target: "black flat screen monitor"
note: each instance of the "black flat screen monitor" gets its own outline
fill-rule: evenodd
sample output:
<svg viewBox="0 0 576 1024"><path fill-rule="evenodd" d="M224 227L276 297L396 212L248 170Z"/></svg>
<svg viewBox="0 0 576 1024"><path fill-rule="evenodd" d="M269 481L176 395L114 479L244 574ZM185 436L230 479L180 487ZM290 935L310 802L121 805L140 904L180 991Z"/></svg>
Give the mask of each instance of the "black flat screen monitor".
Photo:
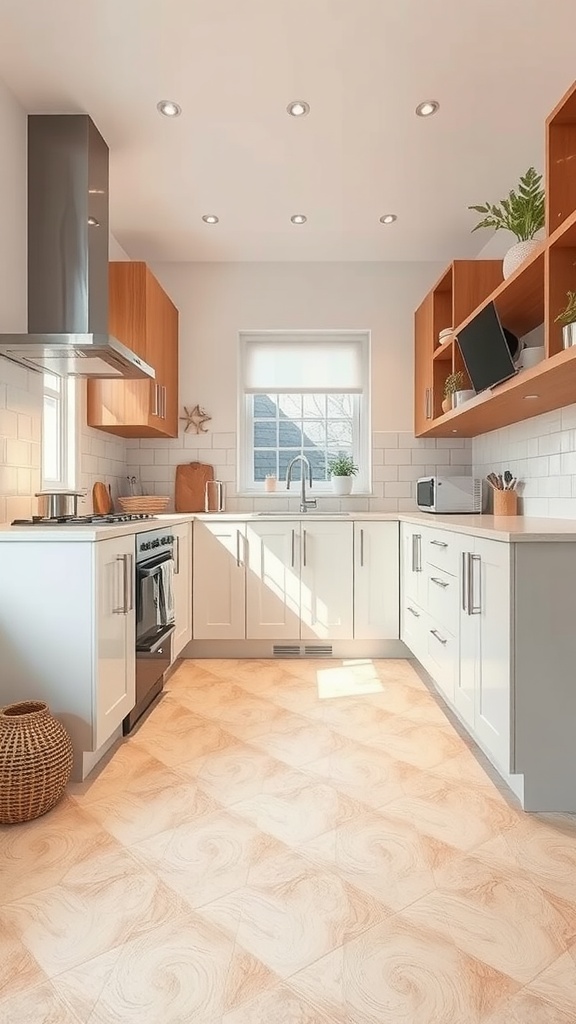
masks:
<svg viewBox="0 0 576 1024"><path fill-rule="evenodd" d="M513 376L516 372L509 345L494 304L490 303L465 327L459 333L457 339L472 385L477 393L496 385Z"/></svg>

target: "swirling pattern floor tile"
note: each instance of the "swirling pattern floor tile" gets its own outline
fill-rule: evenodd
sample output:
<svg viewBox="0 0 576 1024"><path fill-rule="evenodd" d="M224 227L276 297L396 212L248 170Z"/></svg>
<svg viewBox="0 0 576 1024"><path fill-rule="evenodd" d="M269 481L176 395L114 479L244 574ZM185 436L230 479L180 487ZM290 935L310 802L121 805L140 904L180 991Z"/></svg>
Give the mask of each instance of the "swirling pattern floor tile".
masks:
<svg viewBox="0 0 576 1024"><path fill-rule="evenodd" d="M170 678L163 698L132 736L112 748L87 782L70 786L67 797L49 814L26 825L0 829L0 1024L325 1024L576 1024L576 815L524 815L509 792L428 689L409 661L295 661L184 661Z"/></svg>

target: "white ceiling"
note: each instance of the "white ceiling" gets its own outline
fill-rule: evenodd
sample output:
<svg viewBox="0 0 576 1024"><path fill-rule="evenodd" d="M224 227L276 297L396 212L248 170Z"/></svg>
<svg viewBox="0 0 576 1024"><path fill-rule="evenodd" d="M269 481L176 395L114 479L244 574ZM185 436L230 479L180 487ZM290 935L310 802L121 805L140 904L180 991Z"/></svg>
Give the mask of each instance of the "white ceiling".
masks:
<svg viewBox="0 0 576 1024"><path fill-rule="evenodd" d="M29 112L89 112L111 149L111 223L113 232L132 257L153 260L440 260L476 254L489 236L468 234L475 218L467 204L499 199L532 162L543 169L545 116L575 78L576 0L303 0L35 0L0 0L0 75ZM164 97L180 102L184 114L174 121L158 116L155 103ZM428 97L440 100L441 112L427 120L414 117L415 105ZM285 114L286 103L298 97L310 102L311 115L298 121ZM398 222L386 228L378 223L380 214L396 212ZM303 212L310 218L303 228L290 225L290 215ZM200 221L203 213L217 213L221 223L211 228Z"/></svg>

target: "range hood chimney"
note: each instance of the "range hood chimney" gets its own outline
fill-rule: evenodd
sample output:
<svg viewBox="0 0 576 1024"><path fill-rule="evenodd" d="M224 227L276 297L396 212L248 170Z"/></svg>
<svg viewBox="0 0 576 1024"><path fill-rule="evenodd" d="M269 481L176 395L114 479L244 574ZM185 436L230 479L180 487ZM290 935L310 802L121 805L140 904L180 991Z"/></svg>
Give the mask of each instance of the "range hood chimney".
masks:
<svg viewBox="0 0 576 1024"><path fill-rule="evenodd" d="M108 197L108 147L88 115L29 115L28 120L28 334L0 334L0 354L29 368L62 376L109 378L154 378L155 371L108 332L108 260L109 234Z"/></svg>

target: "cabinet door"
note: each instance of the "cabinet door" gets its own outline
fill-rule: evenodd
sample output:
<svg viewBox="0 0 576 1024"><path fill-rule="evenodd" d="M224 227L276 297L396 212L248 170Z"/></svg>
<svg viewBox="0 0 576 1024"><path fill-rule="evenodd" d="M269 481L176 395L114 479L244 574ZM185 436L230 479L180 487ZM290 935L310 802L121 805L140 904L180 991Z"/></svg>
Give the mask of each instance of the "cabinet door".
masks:
<svg viewBox="0 0 576 1024"><path fill-rule="evenodd" d="M353 524L349 523L307 520L301 523L301 639L332 640L353 638Z"/></svg>
<svg viewBox="0 0 576 1024"><path fill-rule="evenodd" d="M299 550L300 524L293 522L250 522L247 531L246 633L247 639L262 639L283 640L300 638L300 580L298 558Z"/></svg>
<svg viewBox="0 0 576 1024"><path fill-rule="evenodd" d="M471 565L471 599L480 623L480 644L477 675L475 710L475 730L480 741L493 756L498 765L509 771L510 757L510 714L511 614L510 545L494 541L474 539L474 554Z"/></svg>
<svg viewBox="0 0 576 1024"><path fill-rule="evenodd" d="M399 524L394 522L377 522L363 521L354 524L354 638L365 640L399 639Z"/></svg>
<svg viewBox="0 0 576 1024"><path fill-rule="evenodd" d="M195 639L245 639L245 569L244 562L245 528L243 523L220 521L211 522L196 520L194 524L193 561L193 635Z"/></svg>
<svg viewBox="0 0 576 1024"><path fill-rule="evenodd" d="M183 523L176 526L173 531L175 538L175 563L173 587L174 591L175 628L173 636L173 643L172 652L174 661L185 646L192 638L192 523Z"/></svg>
<svg viewBox="0 0 576 1024"><path fill-rule="evenodd" d="M96 566L95 577L95 648L96 654L94 708L94 750L98 749L112 734L135 704L135 622L134 599L134 535L99 542L94 545Z"/></svg>
<svg viewBox="0 0 576 1024"><path fill-rule="evenodd" d="M460 557L459 590L461 599L460 603L459 624L460 650L459 669L456 674L454 704L463 719L471 729L475 730L476 696L480 658L480 616L475 613L472 603L471 585L472 555L474 551L474 538L468 537L461 546Z"/></svg>
<svg viewBox="0 0 576 1024"><path fill-rule="evenodd" d="M423 607L426 600L426 576L424 572L422 531L403 522L401 526L401 590L402 600L408 598Z"/></svg>
<svg viewBox="0 0 576 1024"><path fill-rule="evenodd" d="M433 294L429 293L415 314L414 378L415 382L414 401L414 430L417 437L429 426L434 415L433 372L434 327L433 322Z"/></svg>

